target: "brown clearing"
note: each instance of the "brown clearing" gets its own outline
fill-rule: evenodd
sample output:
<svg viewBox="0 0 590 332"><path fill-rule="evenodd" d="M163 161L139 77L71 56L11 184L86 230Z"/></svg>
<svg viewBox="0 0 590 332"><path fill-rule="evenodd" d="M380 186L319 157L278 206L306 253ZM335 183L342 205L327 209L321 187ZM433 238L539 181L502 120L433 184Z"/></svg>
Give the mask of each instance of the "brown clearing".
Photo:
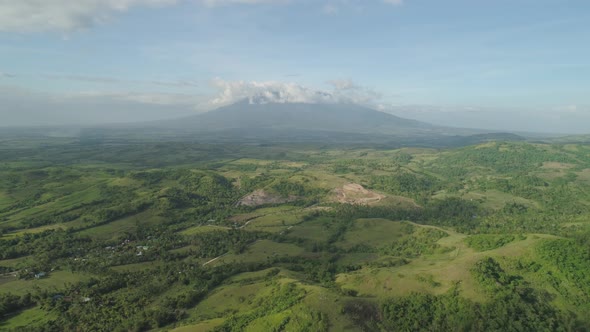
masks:
<svg viewBox="0 0 590 332"><path fill-rule="evenodd" d="M278 204L290 202L294 201L298 198L294 196L284 197L278 195L269 193L263 190L256 190L239 200L236 205L239 206L249 206L253 207L268 204Z"/></svg>
<svg viewBox="0 0 590 332"><path fill-rule="evenodd" d="M367 205L381 201L381 200L387 196L366 189L359 184L351 183L346 184L342 187L334 189L334 200L337 202L347 204L352 204Z"/></svg>

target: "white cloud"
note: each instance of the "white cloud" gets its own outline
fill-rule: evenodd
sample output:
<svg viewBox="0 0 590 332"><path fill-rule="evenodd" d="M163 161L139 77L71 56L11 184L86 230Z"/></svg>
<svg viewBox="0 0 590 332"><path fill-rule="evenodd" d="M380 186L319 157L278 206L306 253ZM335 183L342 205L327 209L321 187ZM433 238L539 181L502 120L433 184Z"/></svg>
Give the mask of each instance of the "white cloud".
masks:
<svg viewBox="0 0 590 332"><path fill-rule="evenodd" d="M13 78L16 76L14 75L9 73L1 72L0 70L0 78Z"/></svg>
<svg viewBox="0 0 590 332"><path fill-rule="evenodd" d="M553 111L562 114L590 114L590 105L569 104L571 105L564 105L558 106L553 108Z"/></svg>
<svg viewBox="0 0 590 332"><path fill-rule="evenodd" d="M321 8L322 13L328 15L336 15L344 11L350 10L354 11L358 13L363 12L366 6L369 1L365 0L327 0L325 4ZM404 4L404 0L374 0L370 2L379 2L388 5L400 6Z"/></svg>
<svg viewBox="0 0 590 332"><path fill-rule="evenodd" d="M194 106L199 104L203 101L201 97L190 94L183 94L161 93L129 93L131 94L120 95L119 97L123 100L133 101L139 103L157 105L166 106L170 105L171 106L177 105Z"/></svg>
<svg viewBox="0 0 590 332"><path fill-rule="evenodd" d="M314 89L295 83L290 83L271 81L265 82L249 81L227 81L220 79L214 79L212 85L218 90L218 94L209 102L212 107L222 106L247 99L252 103L352 103L368 105L373 105L382 96L370 89L358 86L349 80L334 80L329 83L335 87L330 91Z"/></svg>
<svg viewBox="0 0 590 332"><path fill-rule="evenodd" d="M334 4L328 3L329 4L325 4L322 8L322 12L329 15L334 15L338 13L340 9L339 8L338 6Z"/></svg>
<svg viewBox="0 0 590 332"><path fill-rule="evenodd" d="M356 89L359 87L355 85L351 79L334 79L336 80L332 80L328 81L328 83L338 90L347 90Z"/></svg>
<svg viewBox="0 0 590 332"><path fill-rule="evenodd" d="M0 31L21 32L60 31L74 31L90 27L108 20L116 13L123 13L134 7L149 6L147 7L170 6L185 1L192 1L207 7L236 4L285 3L285 0L0 0Z"/></svg>
<svg viewBox="0 0 590 332"><path fill-rule="evenodd" d="M402 0L383 0L384 3L395 5L401 5L405 2Z"/></svg>
<svg viewBox="0 0 590 332"><path fill-rule="evenodd" d="M333 86L336 94L340 95L354 103L360 104L364 104L373 106L377 106L376 104L383 96L379 93L372 89L367 87L361 86L355 83L350 79L337 79L326 82Z"/></svg>
<svg viewBox="0 0 590 332"><path fill-rule="evenodd" d="M100 92L102 91L72 93L67 95L61 94L42 92L19 87L0 85L0 126L74 125L79 124L89 125L107 123L140 122L187 116L199 112L194 106L206 100L201 96L197 95L142 92Z"/></svg>
<svg viewBox="0 0 590 332"><path fill-rule="evenodd" d="M569 105L565 107L564 106L564 111L568 112L573 113L579 112L581 110L579 106L578 108L578 105Z"/></svg>
<svg viewBox="0 0 590 332"><path fill-rule="evenodd" d="M181 2L193 3L207 7L212 7L232 5L280 4L300 2L304 0L0 0L0 32L27 32L58 31L69 32L84 29L109 20L115 13L123 13L135 7L154 7L175 5ZM335 14L340 11L340 6L348 4L348 0L332 0L325 3L322 7L323 12L327 14ZM380 0L384 3L395 5L402 5L404 0Z"/></svg>
<svg viewBox="0 0 590 332"><path fill-rule="evenodd" d="M78 92L68 95L54 96L53 99L58 100L99 100L124 101L142 104L165 106L188 106L192 108L196 108L199 105L203 104L203 97L199 95L195 94L169 93L149 92L116 92L94 91L87 91L83 92Z"/></svg>
<svg viewBox="0 0 590 332"><path fill-rule="evenodd" d="M110 15L115 12L124 12L133 7L140 6L158 6L175 4L178 0L0 0L0 31L30 32L37 31L71 31L85 28L109 19Z"/></svg>
<svg viewBox="0 0 590 332"><path fill-rule="evenodd" d="M79 75L49 74L45 74L40 76L45 79L58 80L66 80L104 84L129 84L150 85L174 87L185 88L189 88L201 86L198 82L191 80L136 80L113 77L105 77L93 76Z"/></svg>
<svg viewBox="0 0 590 332"><path fill-rule="evenodd" d="M289 1L290 0L198 0L198 2L200 2L207 6L216 6L234 4L262 4L269 3L267 4L277 3L277 4L281 3L285 3Z"/></svg>
<svg viewBox="0 0 590 332"><path fill-rule="evenodd" d="M570 105L565 105L559 106L554 108L554 110L558 112L571 113L575 113L579 111L580 109L577 104L572 104Z"/></svg>
<svg viewBox="0 0 590 332"><path fill-rule="evenodd" d="M310 89L300 85L293 83L274 82L274 81L267 82L225 81L221 79L214 79L211 84L220 92L210 101L211 105L216 106L227 105L241 100L248 99L252 102L271 103L331 103L336 102L333 95L327 92Z"/></svg>

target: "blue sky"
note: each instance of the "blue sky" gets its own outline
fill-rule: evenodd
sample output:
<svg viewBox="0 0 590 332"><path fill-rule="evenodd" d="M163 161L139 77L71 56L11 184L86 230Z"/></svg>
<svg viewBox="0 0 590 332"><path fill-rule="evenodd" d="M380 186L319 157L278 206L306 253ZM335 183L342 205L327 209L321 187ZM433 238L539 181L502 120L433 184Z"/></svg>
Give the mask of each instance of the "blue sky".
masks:
<svg viewBox="0 0 590 332"><path fill-rule="evenodd" d="M455 121L454 125L465 126L466 113L476 124L480 113L484 128L490 117L518 113L520 118L535 117L530 124L525 120L505 125L506 129L585 132L579 121L590 120L590 2L559 0L418 0L391 1L375 0L150 0L0 0L0 108L6 123L27 123L22 114L16 117L13 105L24 107L30 115L46 100L48 105L39 121L60 122L60 116L52 117L52 107L93 109L72 117L78 121L99 121L106 116L114 122L175 116L206 110L264 89L282 89L306 100L304 91L321 90L390 112L423 120ZM147 104L152 108L145 114L127 111ZM103 112L96 105L111 105L111 113ZM557 118L560 122L556 128L544 130L544 126L554 125ZM26 104L25 100L36 100L39 104Z"/></svg>

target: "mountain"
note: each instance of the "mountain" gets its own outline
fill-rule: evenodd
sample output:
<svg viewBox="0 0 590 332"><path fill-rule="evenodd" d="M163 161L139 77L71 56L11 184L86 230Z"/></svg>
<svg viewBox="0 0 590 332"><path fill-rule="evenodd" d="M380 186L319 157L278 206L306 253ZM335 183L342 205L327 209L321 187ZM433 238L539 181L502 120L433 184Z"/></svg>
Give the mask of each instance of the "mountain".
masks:
<svg viewBox="0 0 590 332"><path fill-rule="evenodd" d="M255 130L283 130L290 131L295 130L368 134L381 134L408 133L412 131L429 131L435 127L426 123L399 117L354 104L319 104L297 103L252 103L249 99L240 102L205 113L180 119L160 122L160 125L170 128L180 128L203 132L216 132L232 130L244 131Z"/></svg>
<svg viewBox="0 0 590 332"><path fill-rule="evenodd" d="M516 135L479 130L443 127L400 117L355 104L342 104L280 103L251 98L204 113L178 119L103 127L85 128L79 136L86 142L99 142L112 139L120 139L193 140L201 142L235 142L256 144L289 143L311 143L360 145L392 148L404 146L417 146L436 147L459 146L492 140L517 140L522 138Z"/></svg>

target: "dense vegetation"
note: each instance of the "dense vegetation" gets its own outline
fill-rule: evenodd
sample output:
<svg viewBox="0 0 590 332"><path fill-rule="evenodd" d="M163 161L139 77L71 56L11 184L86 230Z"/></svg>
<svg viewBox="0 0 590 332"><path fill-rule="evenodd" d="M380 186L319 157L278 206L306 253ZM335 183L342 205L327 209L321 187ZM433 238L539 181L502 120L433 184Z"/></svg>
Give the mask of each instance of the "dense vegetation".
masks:
<svg viewBox="0 0 590 332"><path fill-rule="evenodd" d="M582 144L535 144L523 142L494 142L442 151L423 148L384 149L304 145L205 144L186 142L139 143L125 140L115 141L28 138L0 140L0 329L63 331L136 331L180 328L201 331L406 331L410 330L519 331L582 331L590 329L590 146Z"/></svg>
<svg viewBox="0 0 590 332"><path fill-rule="evenodd" d="M511 235L482 234L473 235L465 239L468 246L478 251L483 251L495 249L503 246L511 242L515 239L515 236Z"/></svg>

